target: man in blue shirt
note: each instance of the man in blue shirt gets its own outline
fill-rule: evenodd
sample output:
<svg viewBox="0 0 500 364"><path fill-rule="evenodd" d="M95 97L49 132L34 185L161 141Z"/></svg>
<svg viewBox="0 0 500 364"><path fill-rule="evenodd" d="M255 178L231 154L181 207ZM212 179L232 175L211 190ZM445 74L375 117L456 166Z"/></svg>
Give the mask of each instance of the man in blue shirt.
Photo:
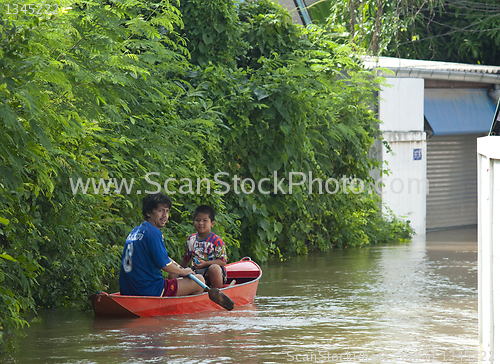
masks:
<svg viewBox="0 0 500 364"><path fill-rule="evenodd" d="M169 258L160 229L164 227L169 217L169 212L172 204L170 198L161 192L156 194L150 194L143 198L143 212L144 222L132 230L125 242L119 279L121 295L154 296L180 296L203 293L203 289L189 278L163 279L162 271L183 276L193 273L192 269L180 267L176 262ZM196 275L197 278L204 282L202 275Z"/></svg>

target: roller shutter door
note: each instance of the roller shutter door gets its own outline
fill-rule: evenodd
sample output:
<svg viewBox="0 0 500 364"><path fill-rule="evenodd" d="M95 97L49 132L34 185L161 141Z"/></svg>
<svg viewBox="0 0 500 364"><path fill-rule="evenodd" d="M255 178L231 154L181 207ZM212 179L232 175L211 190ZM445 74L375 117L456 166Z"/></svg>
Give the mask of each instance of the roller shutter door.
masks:
<svg viewBox="0 0 500 364"><path fill-rule="evenodd" d="M477 138L486 134L465 134L457 135L434 136L427 141L427 176L429 183L429 193L427 197L427 211L426 224L427 230L450 228L477 225L477 157L476 150Z"/></svg>

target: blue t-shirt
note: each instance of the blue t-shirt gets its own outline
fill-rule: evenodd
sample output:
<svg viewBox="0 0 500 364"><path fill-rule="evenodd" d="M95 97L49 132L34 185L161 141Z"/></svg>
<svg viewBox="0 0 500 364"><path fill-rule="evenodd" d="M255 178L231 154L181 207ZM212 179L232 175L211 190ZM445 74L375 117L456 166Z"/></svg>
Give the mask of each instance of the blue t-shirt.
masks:
<svg viewBox="0 0 500 364"><path fill-rule="evenodd" d="M164 288L164 280L161 269L171 263L166 250L163 237L161 231L150 223L145 221L140 225L132 230L126 240L122 256L122 261L119 279L120 293L124 295L157 296L161 296Z"/></svg>

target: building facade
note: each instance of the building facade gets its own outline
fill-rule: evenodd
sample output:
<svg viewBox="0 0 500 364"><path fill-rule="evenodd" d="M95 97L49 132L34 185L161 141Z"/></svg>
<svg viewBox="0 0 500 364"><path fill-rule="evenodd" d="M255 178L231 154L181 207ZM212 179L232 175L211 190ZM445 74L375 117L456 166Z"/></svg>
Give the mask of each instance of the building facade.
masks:
<svg viewBox="0 0 500 364"><path fill-rule="evenodd" d="M487 135L490 131L498 99L500 80L500 67L494 67L443 62L411 60L383 57L368 57L364 59L366 68L380 69L388 84L380 90L378 111L384 140L392 152L382 145L377 157L392 171L382 190L382 202L398 216L407 218L417 233L422 234L429 230L477 226L477 163L476 144L477 138Z"/></svg>

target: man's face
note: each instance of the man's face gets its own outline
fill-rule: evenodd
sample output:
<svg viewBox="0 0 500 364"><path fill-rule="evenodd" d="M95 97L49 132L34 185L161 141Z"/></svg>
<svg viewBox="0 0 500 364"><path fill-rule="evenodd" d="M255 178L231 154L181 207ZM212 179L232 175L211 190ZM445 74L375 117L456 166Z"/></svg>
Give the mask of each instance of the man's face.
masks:
<svg viewBox="0 0 500 364"><path fill-rule="evenodd" d="M169 208L165 205L167 204L159 204L158 206L149 213L147 214L148 218L147 221L151 223L154 226L160 229L165 226L166 222L168 221L169 215Z"/></svg>

